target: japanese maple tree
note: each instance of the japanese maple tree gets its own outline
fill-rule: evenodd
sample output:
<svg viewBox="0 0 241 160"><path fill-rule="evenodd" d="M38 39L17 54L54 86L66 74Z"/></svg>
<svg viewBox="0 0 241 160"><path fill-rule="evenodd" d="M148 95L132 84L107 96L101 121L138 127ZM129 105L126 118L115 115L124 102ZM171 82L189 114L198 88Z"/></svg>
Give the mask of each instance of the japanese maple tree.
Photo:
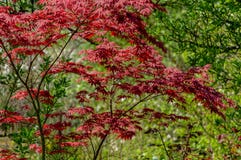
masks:
<svg viewBox="0 0 241 160"><path fill-rule="evenodd" d="M109 135L114 135L118 138L128 140L143 128L139 122L142 119L163 119L176 120L189 118L173 114L165 114L149 108L140 108L139 104L160 96L167 96L169 101L177 101L185 104L185 94L193 94L194 100L201 103L205 108L225 118L221 110L233 105L232 102L210 87L207 73L209 66L192 68L185 72L176 68L166 67L162 62L160 51L165 54L167 50L162 42L149 35L145 28L145 19L155 10L166 12L165 8L154 3L150 0L43 0L34 5L40 5L39 9L23 12L13 7L0 6L0 43L3 54L1 55L18 79L18 88L12 96L11 100L17 99L21 106L15 105L16 112L6 109L1 110L1 124L28 123L29 127L37 128L35 134L37 139L34 144L29 145L29 149L41 154L42 160L45 160L47 155L60 154L73 154L71 148L77 148L92 145L93 153L92 159L97 159L103 144ZM78 82L86 84L86 88L80 89L74 98L79 100L79 105L75 106L64 105L66 106L58 109L57 105L64 94L54 91L54 79L59 75L65 75L74 74L79 77ZM69 60L68 55L65 51L69 43L77 40L85 41L92 45L89 49L79 48L78 58ZM93 146L91 140L94 136L100 140L98 146ZM57 46L61 46L57 54L51 51ZM51 141L53 147L47 148L47 142ZM120 45L116 39L123 41L126 45ZM8 157L10 152L4 151ZM97 102L101 107L94 106ZM19 110L23 105L25 110Z"/></svg>

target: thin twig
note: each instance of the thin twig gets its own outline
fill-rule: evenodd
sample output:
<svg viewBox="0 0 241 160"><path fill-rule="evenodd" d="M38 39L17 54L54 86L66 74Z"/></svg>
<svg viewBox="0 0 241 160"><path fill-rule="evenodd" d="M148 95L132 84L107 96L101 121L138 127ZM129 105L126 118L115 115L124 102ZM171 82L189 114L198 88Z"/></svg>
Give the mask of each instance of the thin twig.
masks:
<svg viewBox="0 0 241 160"><path fill-rule="evenodd" d="M162 135L160 131L158 129L158 132L160 136L161 141L165 151L169 159L170 160L175 160L173 158L169 153L166 146Z"/></svg>

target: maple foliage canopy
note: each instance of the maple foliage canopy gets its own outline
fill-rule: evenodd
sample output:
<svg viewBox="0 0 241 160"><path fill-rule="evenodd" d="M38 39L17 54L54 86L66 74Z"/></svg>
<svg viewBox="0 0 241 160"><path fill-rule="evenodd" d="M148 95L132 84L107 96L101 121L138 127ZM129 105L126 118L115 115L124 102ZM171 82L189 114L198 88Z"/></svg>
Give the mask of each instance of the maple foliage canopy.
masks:
<svg viewBox="0 0 241 160"><path fill-rule="evenodd" d="M155 9L166 13L166 9L148 0L41 0L37 2L42 8L30 13L14 12L13 8L0 6L0 44L6 58L18 77L23 86L23 90L18 90L12 98L20 100L30 99L37 118L39 130L36 134L41 136L42 150L35 144L31 145L30 149L45 153L44 138L53 138L61 146L57 152L62 152L64 147L74 147L85 146L91 136L96 136L104 140L108 134L116 134L118 138L131 139L141 128L138 120L144 118L148 115L153 118L180 119L185 119L185 117L170 115L146 109L141 112L134 111L140 103L159 96L167 95L170 101L176 100L185 104L185 94L194 94L194 100L202 103L204 107L224 117L222 110L233 104L221 94L208 86L208 77L207 73L209 66L192 68L187 71L182 71L176 68L166 67L163 63L159 48L165 54L167 50L162 42L158 41L145 30L145 20ZM45 77L60 73L72 73L78 75L81 81L87 82L94 90L83 89L78 92L76 97L83 106L69 108L65 111L54 113L54 109L44 115L42 105L54 105L54 95L44 87ZM95 46L94 48L80 51L79 60L65 61L60 59L70 40L81 39ZM57 56L53 58L44 70L33 70L33 66L38 67L38 60L51 53L47 50L60 41L64 40L64 44ZM67 132L65 136L62 132L68 129L76 119L85 119L76 128L76 132ZM103 101L106 105L104 111L100 112L92 105L94 101ZM29 122L27 118L20 117L15 113L6 119L0 119L5 123L16 123L8 119L10 117ZM115 37L126 42L127 46L122 46L116 42L112 41L110 37ZM64 121L58 120L53 123L48 123L48 119L54 119L59 116L65 116ZM21 75L18 68L23 64L27 65L26 73ZM130 99L141 99L136 103L127 105L124 102ZM30 77L37 77L34 83L30 82ZM55 150L48 153L56 153Z"/></svg>

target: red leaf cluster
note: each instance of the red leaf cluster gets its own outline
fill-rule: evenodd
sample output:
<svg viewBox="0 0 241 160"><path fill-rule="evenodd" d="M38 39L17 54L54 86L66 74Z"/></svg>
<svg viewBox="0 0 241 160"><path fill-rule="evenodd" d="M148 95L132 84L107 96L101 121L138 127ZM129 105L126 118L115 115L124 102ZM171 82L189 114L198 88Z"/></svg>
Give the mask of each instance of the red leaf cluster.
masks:
<svg viewBox="0 0 241 160"><path fill-rule="evenodd" d="M32 150L37 153L42 153L42 150L41 146L40 146L37 144L31 144L29 147L30 150Z"/></svg>
<svg viewBox="0 0 241 160"><path fill-rule="evenodd" d="M162 58L152 47L145 45L139 45L122 49L118 45L106 40L94 49L83 52L84 56L82 62L88 61L86 62L97 64L103 68L103 66L105 70L101 72L95 68L89 66L85 67L84 64L79 64L71 62L59 64L50 70L50 73L55 74L59 72L63 72L74 73L80 75L81 79L96 87L95 95L99 98L104 97L115 93L108 91L108 86L112 85L125 93L121 96L126 95L126 92L132 95L157 94L168 95L170 101L175 99L185 104L185 94L192 94L195 96L194 100L202 103L205 107L222 116L223 115L220 109L224 109L229 106L233 106L232 102L224 97L222 94L207 86L208 80L207 72L209 65L202 67L192 68L186 72L173 68L166 67L161 63ZM83 91L76 94L80 102L90 102L85 96L91 94ZM197 75L200 75L199 79Z"/></svg>
<svg viewBox="0 0 241 160"><path fill-rule="evenodd" d="M62 146L60 147L74 147L84 146L88 145L84 142L63 142L59 144Z"/></svg>
<svg viewBox="0 0 241 160"><path fill-rule="evenodd" d="M187 120L190 118L183 116L179 116L175 114L168 114L156 111L152 109L148 108L144 108L140 113L142 113L144 117L145 116L151 115L151 118L149 119L167 119L172 121L181 120L181 119L183 120Z"/></svg>
<svg viewBox="0 0 241 160"><path fill-rule="evenodd" d="M32 117L24 117L19 114L20 113L4 110L0 110L0 124L7 124L22 123L34 123L36 122L36 118Z"/></svg>
<svg viewBox="0 0 241 160"><path fill-rule="evenodd" d="M43 127L43 133L46 137L50 136L51 133L58 131L62 131L66 129L72 125L70 124L72 123L68 122L64 121L66 122L59 122L48 124L44 124ZM34 133L38 136L40 135L40 131L36 131L38 132Z"/></svg>
<svg viewBox="0 0 241 160"><path fill-rule="evenodd" d="M51 104L53 103L53 99L54 97L50 95L49 91L45 90L39 90L38 92L38 90L34 88L35 89L30 89L29 93L27 90L20 90L16 92L18 93L14 93L16 94L10 98L15 99L22 100L28 97L29 95L30 93L33 98L34 100L38 95L38 97L40 101L41 102L47 104Z"/></svg>
<svg viewBox="0 0 241 160"><path fill-rule="evenodd" d="M85 115L94 113L94 109L92 107L86 106L84 107L77 107L79 108L75 107L71 108L68 110L68 115L72 116L77 114L78 115Z"/></svg>
<svg viewBox="0 0 241 160"><path fill-rule="evenodd" d="M25 158L18 158L18 156L14 153L8 150L1 150L0 153L0 160L28 160Z"/></svg>
<svg viewBox="0 0 241 160"><path fill-rule="evenodd" d="M96 113L92 114L91 117L86 120L81 126L77 128L77 131L81 131L80 132L88 137L95 136L103 138L107 135L112 134L116 134L118 138L125 139L130 139L135 135L136 131L138 131L142 129L139 125L139 123L128 116L122 117L123 111L118 110L111 114L110 112Z"/></svg>

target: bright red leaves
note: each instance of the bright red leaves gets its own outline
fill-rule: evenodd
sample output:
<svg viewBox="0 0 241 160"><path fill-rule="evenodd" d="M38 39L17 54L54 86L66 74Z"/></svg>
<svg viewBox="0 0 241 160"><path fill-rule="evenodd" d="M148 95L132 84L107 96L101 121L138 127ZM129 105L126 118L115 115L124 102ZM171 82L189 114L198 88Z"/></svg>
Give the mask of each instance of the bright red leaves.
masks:
<svg viewBox="0 0 241 160"><path fill-rule="evenodd" d="M25 158L18 158L18 156L12 152L8 150L1 150L0 153L0 160L28 160Z"/></svg>
<svg viewBox="0 0 241 160"><path fill-rule="evenodd" d="M23 90L16 91L18 92L13 96L12 97L13 100L14 98L20 100L22 100L29 96L30 93L32 95L30 96L34 99L36 99L37 95L40 101L41 102L47 104L51 104L53 103L53 99L54 97L50 95L49 91L45 90L41 90L39 91L36 89L30 89L29 91Z"/></svg>
<svg viewBox="0 0 241 160"><path fill-rule="evenodd" d="M21 114L16 112L4 110L0 110L0 124L7 124L22 123L35 123L36 121L37 120L33 117L24 117L20 115Z"/></svg>

